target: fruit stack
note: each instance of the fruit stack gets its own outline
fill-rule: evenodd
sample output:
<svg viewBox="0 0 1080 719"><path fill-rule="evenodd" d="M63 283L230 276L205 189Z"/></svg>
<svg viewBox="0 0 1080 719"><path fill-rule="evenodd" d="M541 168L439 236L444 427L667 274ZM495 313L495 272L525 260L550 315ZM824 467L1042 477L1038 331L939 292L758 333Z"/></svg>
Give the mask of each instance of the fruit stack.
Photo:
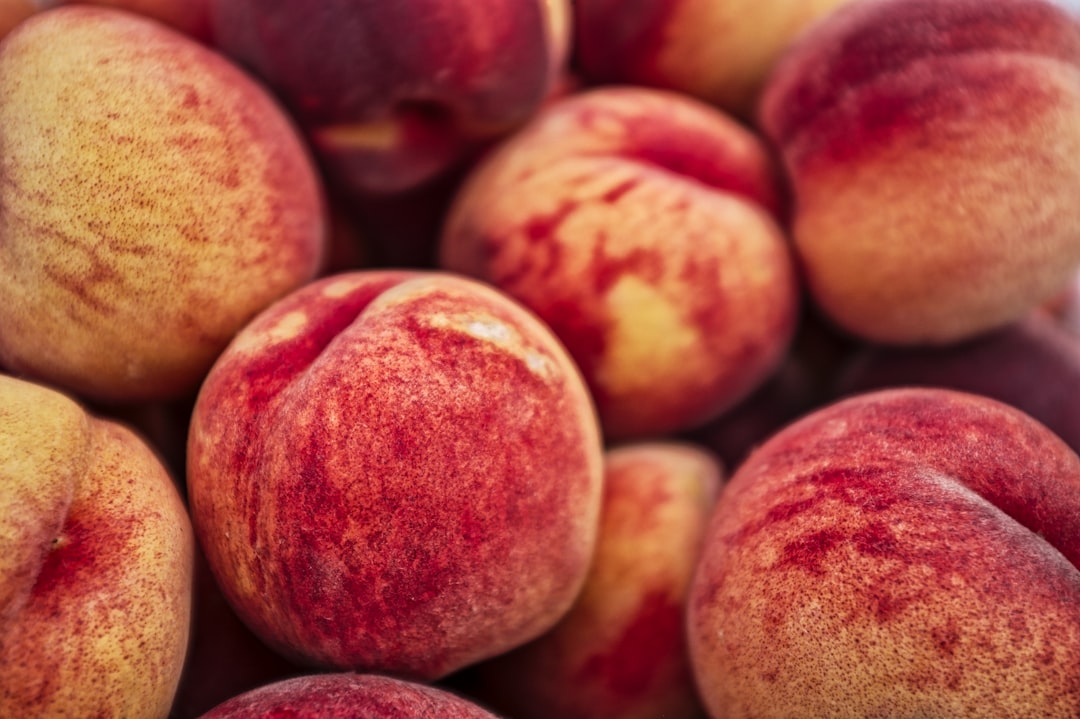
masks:
<svg viewBox="0 0 1080 719"><path fill-rule="evenodd" d="M1080 3L1047 0L117 0L0 0L0 718L304 719L711 719L945 717L1077 719L1080 706L1080 344Z"/></svg>

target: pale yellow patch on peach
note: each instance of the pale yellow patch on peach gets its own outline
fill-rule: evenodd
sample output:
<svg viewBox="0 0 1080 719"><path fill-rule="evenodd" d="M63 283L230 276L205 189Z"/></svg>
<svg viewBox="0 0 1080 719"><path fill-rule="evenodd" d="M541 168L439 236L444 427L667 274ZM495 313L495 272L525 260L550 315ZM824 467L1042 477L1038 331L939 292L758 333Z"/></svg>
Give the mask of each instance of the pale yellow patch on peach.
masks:
<svg viewBox="0 0 1080 719"><path fill-rule="evenodd" d="M269 326L258 325L241 332L234 339L232 345L233 351L245 354L250 354L260 352L267 348L296 338L303 332L308 322L308 315L304 311L294 310L281 315Z"/></svg>
<svg viewBox="0 0 1080 719"><path fill-rule="evenodd" d="M632 275L626 275L619 279L605 297L605 305L613 324L607 335L608 347L596 372L597 381L613 394L627 394L635 392L650 392L668 371L677 372L686 365L687 355L699 342L699 334L687 325L678 306L672 302L657 288Z"/></svg>
<svg viewBox="0 0 1080 719"><path fill-rule="evenodd" d="M762 84L779 55L806 26L849 0L722 0L682 0L672 3L674 11L665 29L665 37L658 61L662 77L673 78L676 88L740 114L749 114Z"/></svg>
<svg viewBox="0 0 1080 719"><path fill-rule="evenodd" d="M457 331L483 341L502 352L520 359L533 374L544 379L551 379L557 371L551 359L531 345L520 333L508 324L494 317L479 315L474 312L464 312L459 314L435 313L424 319L426 325L435 329Z"/></svg>
<svg viewBox="0 0 1080 719"><path fill-rule="evenodd" d="M340 299L346 297L354 291L362 284L359 280L348 278L338 278L324 284L321 290L322 295L329 299Z"/></svg>
<svg viewBox="0 0 1080 719"><path fill-rule="evenodd" d="M399 124L392 119L377 122L341 124L325 126L313 133L317 145L344 148L376 150L388 150L396 148L402 144L403 138Z"/></svg>

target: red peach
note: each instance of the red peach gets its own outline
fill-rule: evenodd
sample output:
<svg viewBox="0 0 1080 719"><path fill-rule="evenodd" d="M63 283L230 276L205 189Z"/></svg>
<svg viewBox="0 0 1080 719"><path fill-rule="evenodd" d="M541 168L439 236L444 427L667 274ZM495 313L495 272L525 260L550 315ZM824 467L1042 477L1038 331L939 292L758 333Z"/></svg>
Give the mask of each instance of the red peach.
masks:
<svg viewBox="0 0 1080 719"><path fill-rule="evenodd" d="M227 701L204 715L201 719L262 719L291 717L317 719L435 719L497 719L494 715L480 707L447 691L430 686L379 675L343 674L325 674L299 677L278 682L251 691Z"/></svg>
<svg viewBox="0 0 1080 719"><path fill-rule="evenodd" d="M1059 326L1049 317L1037 312L1005 328L965 342L942 347L868 347L855 354L840 375L834 392L845 395L876 389L905 386L937 386L988 396L1016 407L1044 424L1076 451L1080 452L1080 406L1067 388L1080 387L1080 339Z"/></svg>
<svg viewBox="0 0 1080 719"><path fill-rule="evenodd" d="M661 435L704 423L743 399L777 368L794 332L799 300L796 274L786 241L774 217L782 203L764 144L729 117L690 98L654 90L624 87L593 90L550 103L534 120L485 159L468 178L451 207L440 246L440 266L488 281L527 305L555 330L583 371L598 405L606 437L613 440Z"/></svg>
<svg viewBox="0 0 1080 719"><path fill-rule="evenodd" d="M841 6L803 35L778 64L764 92L760 112L760 126L782 154L794 193L793 237L813 299L834 322L862 338L889 344L950 343L1010 323L1059 290L1080 264L1080 162L1080 19L1044 0L873 0Z"/></svg>
<svg viewBox="0 0 1080 719"><path fill-rule="evenodd" d="M535 112L562 70L569 40L568 0L408 0L387 3L370 0L325 0L315 4L302 0L269 4L250 0L210 0L215 44L259 75L287 102L322 160L331 179L348 194L361 196L414 189L460 163L478 146L510 132Z"/></svg>
<svg viewBox="0 0 1080 719"><path fill-rule="evenodd" d="M142 439L122 425L90 415L81 406L52 388L0 375L0 701L1 717L119 717L159 719L167 714L178 685L188 643L192 592L193 533L187 512L168 472Z"/></svg>
<svg viewBox="0 0 1080 719"><path fill-rule="evenodd" d="M443 273L368 271L333 276L312 283L269 307L239 334L212 369L198 396L189 435L188 490L196 531L218 583L240 617L271 647L305 664L433 679L521 644L549 629L568 609L583 584L596 538L602 476L602 452L595 410L579 372L549 329L511 299L480 283Z"/></svg>
<svg viewBox="0 0 1080 719"><path fill-rule="evenodd" d="M156 22L110 8L74 5L38 13L25 21L0 43L0 277L0 362L10 370L95 399L115 402L178 397L194 391L214 360L236 332L262 308L316 275L325 241L323 197L319 178L289 118L261 87L220 55Z"/></svg>
<svg viewBox="0 0 1080 719"><path fill-rule="evenodd" d="M37 9L32 0L0 0L0 39L5 36L20 23L34 13Z"/></svg>
<svg viewBox="0 0 1080 719"><path fill-rule="evenodd" d="M940 388L886 390L859 395L818 410L773 436L737 470L717 502L688 599L689 644L697 684L713 719L950 716L1072 718L1080 713L1080 458L1047 428L1017 409L985 397Z"/></svg>
<svg viewBox="0 0 1080 719"><path fill-rule="evenodd" d="M598 545L585 586L570 612L550 631L521 648L477 666L475 671L476 697L514 719L557 717L561 719L695 719L704 715L691 675L684 631L685 603L691 576L698 561L705 526L721 484L722 471L714 456L693 445L666 441L623 445L608 451L605 458L605 486Z"/></svg>

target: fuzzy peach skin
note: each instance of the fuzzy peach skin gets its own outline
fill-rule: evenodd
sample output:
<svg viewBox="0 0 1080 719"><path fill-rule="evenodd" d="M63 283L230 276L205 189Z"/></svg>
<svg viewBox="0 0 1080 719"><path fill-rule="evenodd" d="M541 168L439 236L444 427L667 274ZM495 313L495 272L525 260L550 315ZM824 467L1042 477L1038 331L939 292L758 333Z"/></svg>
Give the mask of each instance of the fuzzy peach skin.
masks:
<svg viewBox="0 0 1080 719"><path fill-rule="evenodd" d="M714 456L691 444L667 441L626 444L610 450L605 455L605 483L598 545L585 587L570 612L549 632L521 648L477 666L477 696L498 711L516 719L556 717L563 719L695 719L704 716L691 674L684 630L684 610L689 584L700 553L705 528L722 481L722 469Z"/></svg>
<svg viewBox="0 0 1080 719"><path fill-rule="evenodd" d="M1056 435L1021 411L985 397L941 388L885 390L856 396L816 411L774 436L738 469L716 504L688 600L689 647L697 682L712 719L871 717L1033 717L1063 719L1080 716L1080 460Z"/></svg>
<svg viewBox="0 0 1080 719"><path fill-rule="evenodd" d="M949 343L1006 324L1058 291L1080 264L1080 165L1074 159L1080 155L1080 22L1063 9L1041 0L873 0L844 5L803 36L777 66L762 97L759 126L781 152L794 193L793 237L813 299L835 323L860 337L886 343Z"/></svg>
<svg viewBox="0 0 1080 719"><path fill-rule="evenodd" d="M514 130L534 113L559 76L569 50L569 0L324 0L318 3L296 0L269 4L255 0L210 0L215 45L257 73L281 95L299 120L336 185L359 195L410 190L455 166L478 146Z"/></svg>
<svg viewBox="0 0 1080 719"><path fill-rule="evenodd" d="M209 0L28 0L41 11L64 5L85 4L112 7L157 20L201 42L210 42Z"/></svg>
<svg viewBox="0 0 1080 719"><path fill-rule="evenodd" d="M488 281L526 304L554 329L583 371L599 407L606 438L622 439L661 435L705 422L741 400L776 369L793 336L799 300L797 280L789 248L775 216L781 211L776 178L762 142L728 116L682 95L642 88L622 87L590 90L549 104L529 125L498 148L469 177L453 202L440 243L440 266Z"/></svg>
<svg viewBox="0 0 1080 719"><path fill-rule="evenodd" d="M592 82L637 84L674 90L694 96L742 117L751 117L759 92L778 57L801 31L848 0L639 0L629 3L618 0L574 0L575 61L583 76Z"/></svg>
<svg viewBox="0 0 1080 719"><path fill-rule="evenodd" d="M171 477L143 440L124 426L92 416L67 396L44 386L0 374L0 668L0 717L82 717L162 719L167 715L180 678L188 641L192 593L193 532L186 510Z"/></svg>
<svg viewBox="0 0 1080 719"><path fill-rule="evenodd" d="M226 598L256 634L278 651L312 666L380 672L431 680L526 642L550 628L568 610L584 581L597 536L602 478L602 452L595 410L578 370L546 326L508 297L485 285L449 274L371 270L335 275L313 283L273 305L237 336L207 377L196 403L189 436L188 491L197 535Z"/></svg>
<svg viewBox="0 0 1080 719"><path fill-rule="evenodd" d="M99 400L128 401L176 397L193 391L232 336L262 308L315 276L326 240L321 182L292 123L262 87L224 58L157 22L114 9L74 5L38 13L22 23L0 45L0 301L0 363L14 372Z"/></svg>
<svg viewBox="0 0 1080 719"><path fill-rule="evenodd" d="M304 676L278 682L251 691L227 701L205 714L201 719L267 719L271 717L294 717L306 719L432 719L497 719L490 712L448 691L427 685L374 674L331 673Z"/></svg>

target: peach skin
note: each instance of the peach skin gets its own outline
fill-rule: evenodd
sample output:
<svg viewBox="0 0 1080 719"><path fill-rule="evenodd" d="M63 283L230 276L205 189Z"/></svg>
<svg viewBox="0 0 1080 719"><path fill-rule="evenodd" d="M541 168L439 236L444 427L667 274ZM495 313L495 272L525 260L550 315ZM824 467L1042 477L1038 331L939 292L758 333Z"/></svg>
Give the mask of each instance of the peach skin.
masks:
<svg viewBox="0 0 1080 719"><path fill-rule="evenodd" d="M17 27L0 46L0 277L0 363L12 371L96 400L119 402L176 398L192 392L233 335L262 308L315 276L326 243L322 183L300 138L287 115L258 84L222 56L155 21L111 8L74 5L36 13Z"/></svg>
<svg viewBox="0 0 1080 719"><path fill-rule="evenodd" d="M65 395L42 385L0 375L0 668L0 717L126 717L130 719L161 719L168 714L181 674L189 638L194 540L188 515L171 477L144 441L124 426L91 415Z"/></svg>
<svg viewBox="0 0 1080 719"><path fill-rule="evenodd" d="M236 613L271 647L306 666L371 671L429 681L519 645L546 631L568 610L584 581L596 539L602 484L602 452L596 412L578 370L547 327L513 300L486 285L451 274L368 270L326 277L294 292L259 315L222 354L199 391L188 439L188 492L196 532L215 577Z"/></svg>
<svg viewBox="0 0 1080 719"><path fill-rule="evenodd" d="M494 714L452 693L435 687L385 676L369 674L330 673L292 678L257 688L227 701L203 715L200 719L262 719L295 717L301 719L498 719Z"/></svg>
<svg viewBox="0 0 1080 719"><path fill-rule="evenodd" d="M744 118L752 116L760 90L777 59L798 34L810 24L849 0L637 0L631 4L617 0L575 0L573 22L575 33L575 60L584 78L595 83L627 83L667 89L688 94Z"/></svg>
<svg viewBox="0 0 1080 719"><path fill-rule="evenodd" d="M209 0L29 0L30 3L43 10L65 5L84 4L111 7L147 17L163 23L203 43L209 43L210 36Z"/></svg>
<svg viewBox="0 0 1080 719"><path fill-rule="evenodd" d="M804 34L777 65L762 96L759 125L781 154L794 194L793 238L812 299L837 325L862 338L892 344L947 344L1008 324L1057 292L1080 265L1080 162L1080 21L1067 11L1044 0L872 0L843 5Z"/></svg>
<svg viewBox="0 0 1080 719"><path fill-rule="evenodd" d="M717 501L687 602L691 660L703 699L713 719L950 717L1070 719L1080 715L1080 458L1054 434L1025 413L988 397L935 388L885 390L858 395L815 411L773 436L737 470Z"/></svg>
<svg viewBox="0 0 1080 719"><path fill-rule="evenodd" d="M565 62L570 36L568 0L323 0L317 3L299 0L269 4L255 0L209 0L215 45L259 75L282 97L304 129L335 187L352 196L410 191L460 164L480 147L515 129L532 115L554 85Z"/></svg>
<svg viewBox="0 0 1080 719"><path fill-rule="evenodd" d="M799 303L798 282L790 251L777 219L781 204L773 168L760 140L725 114L689 98L656 89L624 87L596 89L554 101L473 170L452 205L440 243L440 266L488 281L527 305L552 327L583 371L598 406L606 438L613 440L659 436L705 423L747 396L777 368L794 334Z"/></svg>
<svg viewBox="0 0 1080 719"><path fill-rule="evenodd" d="M608 450L605 456L605 484L598 544L586 584L570 612L553 629L527 645L475 667L476 695L482 702L514 719L657 719L698 719L704 715L691 674L684 630L685 604L690 580L700 554L705 527L722 482L722 469L713 455L689 443L655 442L630 443Z"/></svg>

